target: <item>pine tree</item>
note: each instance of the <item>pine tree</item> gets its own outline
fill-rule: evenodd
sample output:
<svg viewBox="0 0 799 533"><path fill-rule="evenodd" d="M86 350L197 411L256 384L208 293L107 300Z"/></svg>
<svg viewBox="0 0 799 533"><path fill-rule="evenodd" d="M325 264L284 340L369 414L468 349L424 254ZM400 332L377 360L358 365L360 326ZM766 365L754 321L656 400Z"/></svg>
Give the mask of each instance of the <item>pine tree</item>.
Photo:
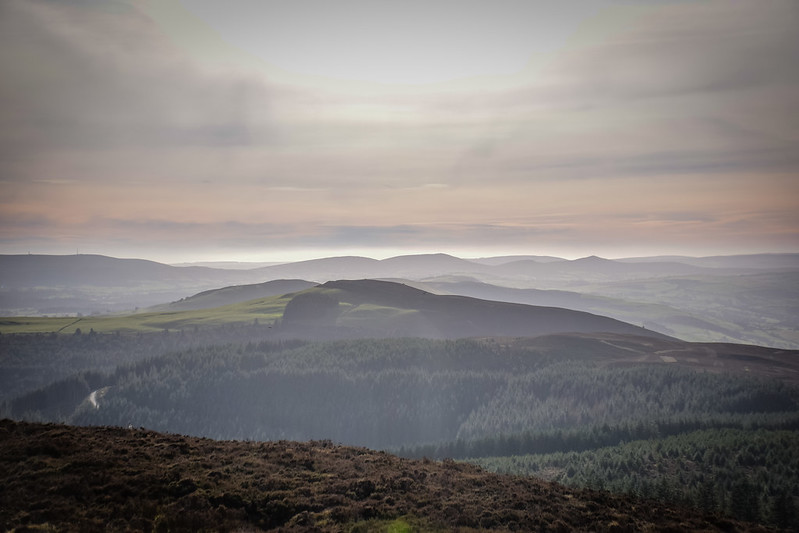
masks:
<svg viewBox="0 0 799 533"><path fill-rule="evenodd" d="M760 520L760 506L756 488L748 479L743 479L733 485L730 498L730 511L733 516L742 520L756 522Z"/></svg>
<svg viewBox="0 0 799 533"><path fill-rule="evenodd" d="M795 503L792 496L784 490L780 490L775 497L771 499L768 511L768 518L770 522L779 527L786 529L797 526L797 511Z"/></svg>
<svg viewBox="0 0 799 533"><path fill-rule="evenodd" d="M710 513L716 512L718 509L718 505L715 487L711 481L706 481L701 484L699 491L699 498L698 505L701 510Z"/></svg>

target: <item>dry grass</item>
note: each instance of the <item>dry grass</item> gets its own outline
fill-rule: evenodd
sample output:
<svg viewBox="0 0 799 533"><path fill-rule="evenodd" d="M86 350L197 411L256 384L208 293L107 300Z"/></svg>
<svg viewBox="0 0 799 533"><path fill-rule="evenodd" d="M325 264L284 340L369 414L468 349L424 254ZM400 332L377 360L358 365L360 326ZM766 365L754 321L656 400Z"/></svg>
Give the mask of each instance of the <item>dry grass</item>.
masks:
<svg viewBox="0 0 799 533"><path fill-rule="evenodd" d="M576 491L535 479L494 475L469 464L402 459L385 453L321 442L224 442L122 428L91 428L21 423L0 421L0 529L28 531L246 531L274 529L288 531L510 531L743 531L747 526L677 508L596 492ZM752 525L754 532L766 530Z"/></svg>

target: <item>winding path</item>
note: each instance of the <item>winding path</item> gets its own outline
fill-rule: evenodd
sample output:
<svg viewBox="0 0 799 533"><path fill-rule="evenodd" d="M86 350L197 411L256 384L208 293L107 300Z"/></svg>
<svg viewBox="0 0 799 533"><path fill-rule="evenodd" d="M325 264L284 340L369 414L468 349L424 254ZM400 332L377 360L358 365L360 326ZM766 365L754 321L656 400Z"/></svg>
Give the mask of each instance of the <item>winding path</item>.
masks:
<svg viewBox="0 0 799 533"><path fill-rule="evenodd" d="M100 392L96 390L92 392L91 393L88 398L90 403L95 409L99 409L99 404L97 401L97 393Z"/></svg>

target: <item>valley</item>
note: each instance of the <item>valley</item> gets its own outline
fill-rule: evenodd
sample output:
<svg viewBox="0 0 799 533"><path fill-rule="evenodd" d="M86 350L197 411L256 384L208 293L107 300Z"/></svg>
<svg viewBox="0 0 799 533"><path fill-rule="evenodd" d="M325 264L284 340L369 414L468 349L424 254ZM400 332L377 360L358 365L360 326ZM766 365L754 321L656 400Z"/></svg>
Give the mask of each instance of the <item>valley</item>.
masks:
<svg viewBox="0 0 799 533"><path fill-rule="evenodd" d="M0 417L21 421L65 424L69 426L8 426L9 431L65 435L94 428L134 428L206 439L225 447L274 444L313 455L337 449L333 468L352 468L341 445L381 454L396 468L411 459L422 465L511 484L557 482L550 489L628 502L650 514L658 506L708 530L744 530L766 526L789 528L799 525L799 439L799 353L790 339L796 334L792 256L731 258L679 263L682 259L631 261L503 258L468 261L440 254L379 261L351 257L230 271L229 276L282 275L288 278L217 286L131 312L54 317L9 315L0 319ZM508 511L489 519L486 497L459 501L458 513L447 514L416 501L398 506L398 493L367 506L337 485L339 506L328 495L279 512L273 499L250 495L251 477L237 474L222 488L184 473L168 481L194 490L168 489L135 515L149 528L183 527L177 514L195 508L229 526L246 523L261 527L384 530L398 519L419 530L464 527L499 529L533 524L531 514ZM594 510L589 518L564 517L568 510L551 503L543 523L555 529L635 529L651 519L636 512L606 520ZM80 452L63 437L42 453L30 448L25 468L52 463L51 459ZM130 269L127 285L146 294L152 272L176 275L189 267ZM21 291L34 290L36 268L24 276L19 269L0 273ZM4 519L13 524L61 519L22 508ZM148 469L183 468L177 456L155 455ZM89 283L83 273L71 273L60 281L49 278L50 288ZM314 273L317 268L348 275L330 280ZM493 477L462 462L472 463L513 478ZM208 282L209 269L187 270ZM283 468L300 467L296 452ZM417 478L418 490L439 490ZM112 273L94 274L114 286ZM149 433L141 439L155 443L163 437ZM126 260L102 261L106 266L124 264ZM69 479L95 479L85 473ZM149 456L156 444L141 448Z"/></svg>

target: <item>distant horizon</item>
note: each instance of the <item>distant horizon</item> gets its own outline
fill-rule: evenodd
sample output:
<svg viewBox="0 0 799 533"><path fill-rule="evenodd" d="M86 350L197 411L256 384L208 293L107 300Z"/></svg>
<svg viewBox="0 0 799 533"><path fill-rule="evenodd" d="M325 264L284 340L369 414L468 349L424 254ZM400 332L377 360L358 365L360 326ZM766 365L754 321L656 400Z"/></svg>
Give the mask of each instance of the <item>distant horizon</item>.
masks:
<svg viewBox="0 0 799 533"><path fill-rule="evenodd" d="M799 4L791 0L674 2L530 2L518 0L372 2L368 0L277 2L191 0L163 1L7 0L0 9L0 253L84 253L147 258L167 263L205 261L293 261L340 255L376 257L442 252L458 256L547 255L574 259L591 255L612 258L661 255L716 256L799 250L799 87L797 23Z"/></svg>
<svg viewBox="0 0 799 533"><path fill-rule="evenodd" d="M605 259L613 260L637 258L670 257L704 258L709 257L767 255L799 254L799 250L753 251L740 251L725 253L706 253L702 254L688 253L638 253L607 255L599 253L567 253L563 254L542 252L494 252L477 253L470 251L462 253L448 251L388 250L379 251L364 249L362 250L343 250L339 252L332 250L328 254L317 251L267 252L262 255L233 255L217 256L213 258L186 256L175 259L156 253L150 255L118 254L79 250L61 253L57 252L50 253L31 250L23 252L0 251L0 255L74 256L78 255L110 257L120 259L141 259L170 265L206 263L289 263L333 258L354 257L381 260L405 256L446 255L466 260L478 260L503 257L552 257L571 261L595 256Z"/></svg>

